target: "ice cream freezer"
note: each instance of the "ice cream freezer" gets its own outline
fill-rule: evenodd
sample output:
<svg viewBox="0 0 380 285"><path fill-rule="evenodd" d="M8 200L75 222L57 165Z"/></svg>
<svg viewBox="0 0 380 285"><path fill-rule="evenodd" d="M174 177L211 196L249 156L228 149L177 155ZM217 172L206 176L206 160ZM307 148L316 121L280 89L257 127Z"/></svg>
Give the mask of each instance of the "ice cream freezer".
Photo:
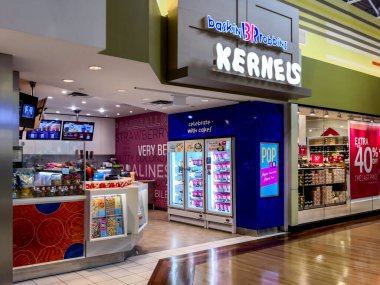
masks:
<svg viewBox="0 0 380 285"><path fill-rule="evenodd" d="M234 142L232 138L216 138L218 139L198 140L174 141L168 143L168 208L169 220L187 223L231 232L235 233L236 229L234 214L235 210L234 197L234 151Z"/></svg>

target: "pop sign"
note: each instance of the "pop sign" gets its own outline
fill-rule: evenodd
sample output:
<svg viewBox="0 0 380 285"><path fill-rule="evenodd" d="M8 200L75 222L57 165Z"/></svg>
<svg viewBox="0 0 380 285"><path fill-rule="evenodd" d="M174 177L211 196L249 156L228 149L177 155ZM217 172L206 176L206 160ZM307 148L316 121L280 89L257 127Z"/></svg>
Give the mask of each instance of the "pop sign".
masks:
<svg viewBox="0 0 380 285"><path fill-rule="evenodd" d="M350 121L350 181L351 195L352 199L356 199L374 196L380 195L379 174L380 169L379 165L380 143L380 124L356 122Z"/></svg>
<svg viewBox="0 0 380 285"><path fill-rule="evenodd" d="M260 143L260 177L261 175L260 182L260 197L271 197L279 195L279 143Z"/></svg>

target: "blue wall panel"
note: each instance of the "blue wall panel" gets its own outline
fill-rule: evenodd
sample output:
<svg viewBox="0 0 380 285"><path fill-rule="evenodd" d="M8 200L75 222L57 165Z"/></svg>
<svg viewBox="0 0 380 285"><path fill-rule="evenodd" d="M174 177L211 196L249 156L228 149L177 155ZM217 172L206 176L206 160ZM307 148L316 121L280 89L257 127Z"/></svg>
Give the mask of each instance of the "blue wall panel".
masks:
<svg viewBox="0 0 380 285"><path fill-rule="evenodd" d="M260 102L248 102L229 106L199 111L169 115L169 140L178 140L223 137L235 137L236 209L237 226L239 227L257 230L280 226L284 225L284 165L283 154L284 138L283 105ZM260 198L260 142L274 142L279 143L280 151L280 195L276 197Z"/></svg>

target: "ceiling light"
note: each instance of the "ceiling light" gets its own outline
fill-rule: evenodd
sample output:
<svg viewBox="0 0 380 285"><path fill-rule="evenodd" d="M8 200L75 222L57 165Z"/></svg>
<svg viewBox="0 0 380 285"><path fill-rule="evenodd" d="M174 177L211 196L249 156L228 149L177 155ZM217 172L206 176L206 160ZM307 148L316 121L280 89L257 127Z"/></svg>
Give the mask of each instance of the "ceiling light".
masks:
<svg viewBox="0 0 380 285"><path fill-rule="evenodd" d="M57 114L60 114L60 111L56 111Z"/></svg>
<svg viewBox="0 0 380 285"><path fill-rule="evenodd" d="M341 124L340 128L344 128L343 124L342 126Z"/></svg>
<svg viewBox="0 0 380 285"><path fill-rule="evenodd" d="M143 101L149 101L151 99L147 98L144 98Z"/></svg>
<svg viewBox="0 0 380 285"><path fill-rule="evenodd" d="M126 90L124 89L118 89L117 92L122 93L126 92Z"/></svg>
<svg viewBox="0 0 380 285"><path fill-rule="evenodd" d="M117 113L117 116L120 116L120 113Z"/></svg>
<svg viewBox="0 0 380 285"><path fill-rule="evenodd" d="M88 103L85 101L80 102L83 104L84 104Z"/></svg>
<svg viewBox="0 0 380 285"><path fill-rule="evenodd" d="M73 105L74 106L72 106L69 108L73 111L77 109L77 107Z"/></svg>
<svg viewBox="0 0 380 285"><path fill-rule="evenodd" d="M106 111L102 108L101 107L98 111L101 113L104 113Z"/></svg>
<svg viewBox="0 0 380 285"><path fill-rule="evenodd" d="M62 94L66 94L69 93L65 90L62 90L61 92Z"/></svg>
<svg viewBox="0 0 380 285"><path fill-rule="evenodd" d="M309 132L312 132L312 129L309 129Z"/></svg>
<svg viewBox="0 0 380 285"><path fill-rule="evenodd" d="M71 79L63 79L63 82L68 83L72 83L75 81Z"/></svg>
<svg viewBox="0 0 380 285"><path fill-rule="evenodd" d="M102 67L100 66L89 66L89 69L94 71L98 71L102 69Z"/></svg>
<svg viewBox="0 0 380 285"><path fill-rule="evenodd" d="M311 109L309 115L311 116L315 116L316 114L314 109Z"/></svg>
<svg viewBox="0 0 380 285"><path fill-rule="evenodd" d="M55 118L55 121L58 121L58 118Z"/></svg>
<svg viewBox="0 0 380 285"><path fill-rule="evenodd" d="M46 97L49 99L53 99L53 97L51 96Z"/></svg>
<svg viewBox="0 0 380 285"><path fill-rule="evenodd" d="M374 121L372 120L369 121L372 123L374 123Z"/></svg>
<svg viewBox="0 0 380 285"><path fill-rule="evenodd" d="M193 117L194 116L190 115L189 114L188 119L193 119Z"/></svg>
<svg viewBox="0 0 380 285"><path fill-rule="evenodd" d="M133 113L132 109L130 112L131 113Z"/></svg>
<svg viewBox="0 0 380 285"><path fill-rule="evenodd" d="M210 100L206 99L201 99L202 102L208 102Z"/></svg>
<svg viewBox="0 0 380 285"><path fill-rule="evenodd" d="M324 111L324 117L327 118L329 117L328 111Z"/></svg>
<svg viewBox="0 0 380 285"><path fill-rule="evenodd" d="M118 104L116 105L114 106L118 108L122 107Z"/></svg>
<svg viewBox="0 0 380 285"><path fill-rule="evenodd" d="M88 116L91 116L91 114L89 113L85 114Z"/></svg>

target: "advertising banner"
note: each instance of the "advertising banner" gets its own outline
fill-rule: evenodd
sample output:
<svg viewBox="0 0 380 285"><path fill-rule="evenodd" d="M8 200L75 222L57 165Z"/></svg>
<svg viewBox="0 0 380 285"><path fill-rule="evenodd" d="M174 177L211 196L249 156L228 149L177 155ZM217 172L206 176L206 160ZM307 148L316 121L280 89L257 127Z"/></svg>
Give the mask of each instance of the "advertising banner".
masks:
<svg viewBox="0 0 380 285"><path fill-rule="evenodd" d="M277 143L260 143L260 176L261 174L260 183L260 197L267 197L278 196L279 194L279 144Z"/></svg>
<svg viewBox="0 0 380 285"><path fill-rule="evenodd" d="M116 138L116 155L119 163L125 165L131 165L131 171L136 172L136 180L155 180L155 200L154 202L156 207L167 208L167 152L168 130L168 118L167 114L155 112L122 118L117 119Z"/></svg>
<svg viewBox="0 0 380 285"><path fill-rule="evenodd" d="M380 195L379 172L380 171L379 164L380 140L380 124L367 123L350 121L350 182L351 198L356 199Z"/></svg>

